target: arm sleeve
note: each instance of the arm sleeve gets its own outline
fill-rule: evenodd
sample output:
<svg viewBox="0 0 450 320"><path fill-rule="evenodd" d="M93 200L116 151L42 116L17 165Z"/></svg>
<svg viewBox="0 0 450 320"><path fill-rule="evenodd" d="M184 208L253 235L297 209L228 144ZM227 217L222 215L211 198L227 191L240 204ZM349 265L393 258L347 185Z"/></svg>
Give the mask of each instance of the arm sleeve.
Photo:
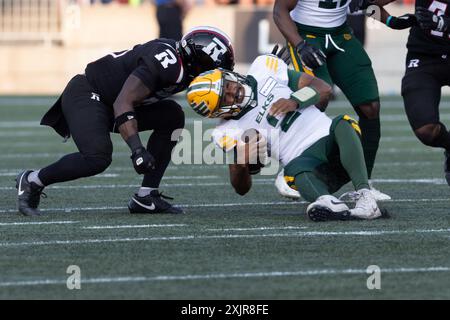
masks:
<svg viewBox="0 0 450 320"><path fill-rule="evenodd" d="M300 72L293 70L288 69L288 80L289 78L288 84L289 88L294 92L298 90L298 83L300 78L302 74L302 72Z"/></svg>

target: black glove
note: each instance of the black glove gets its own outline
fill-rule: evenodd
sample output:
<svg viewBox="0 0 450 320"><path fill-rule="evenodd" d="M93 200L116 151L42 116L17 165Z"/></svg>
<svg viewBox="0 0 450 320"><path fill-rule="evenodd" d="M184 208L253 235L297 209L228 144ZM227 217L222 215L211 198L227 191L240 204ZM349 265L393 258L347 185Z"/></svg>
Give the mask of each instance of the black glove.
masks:
<svg viewBox="0 0 450 320"><path fill-rule="evenodd" d="M289 52L286 48L285 46L278 47L280 46L277 43L272 50L271 54L275 55L279 58L282 59L285 63L289 65L291 61L291 58Z"/></svg>
<svg viewBox="0 0 450 320"><path fill-rule="evenodd" d="M153 169L155 168L155 160L153 156L143 147L140 147L133 152L130 158L132 159L133 164L135 171L139 174L144 174L149 172Z"/></svg>
<svg viewBox="0 0 450 320"><path fill-rule="evenodd" d="M303 41L302 41L296 46L296 50L300 57L304 65L308 67L308 68L315 69L321 66L325 63L326 57L326 55L319 49L315 47L310 45L304 40Z"/></svg>
<svg viewBox="0 0 450 320"><path fill-rule="evenodd" d="M418 24L417 20L415 15L411 14L407 14L397 17L392 16L387 19L386 25L393 29L399 30L406 29Z"/></svg>
<svg viewBox="0 0 450 320"><path fill-rule="evenodd" d="M450 31L450 18L443 15L439 16L430 11L426 8L421 7L417 7L415 13L416 18L419 25L421 29L426 30L433 30L441 32L446 32Z"/></svg>
<svg viewBox="0 0 450 320"><path fill-rule="evenodd" d="M374 5L374 0L351 0L350 4L349 5L349 9L351 13L367 9L369 6Z"/></svg>

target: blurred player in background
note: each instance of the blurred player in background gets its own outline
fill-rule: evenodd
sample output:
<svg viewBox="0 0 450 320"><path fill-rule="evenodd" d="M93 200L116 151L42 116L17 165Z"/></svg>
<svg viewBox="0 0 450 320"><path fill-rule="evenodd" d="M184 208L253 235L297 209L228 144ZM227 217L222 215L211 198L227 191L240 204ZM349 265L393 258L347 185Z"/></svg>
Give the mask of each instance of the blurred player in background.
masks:
<svg viewBox="0 0 450 320"><path fill-rule="evenodd" d="M217 145L225 151L235 155L235 164L229 165L231 183L237 193L243 195L249 191L252 183L251 174L257 174L264 164L268 153L274 158L280 161L284 167L285 177L289 184L298 190L307 201L312 202L307 209L308 216L315 221L331 220L372 219L380 217L381 213L374 197L369 188L366 165L359 135L360 130L356 122L347 116L339 116L332 120L321 111L326 108L332 88L324 81L307 74L289 69L278 51L276 55L261 55L253 62L246 77L234 72L218 69L204 73L194 79L187 91L187 98L191 107L202 116L222 119L213 132L213 138ZM351 209L343 202L331 195L351 180L358 193L358 199L355 208ZM252 134L248 134L249 130L257 130Z"/></svg>
<svg viewBox="0 0 450 320"><path fill-rule="evenodd" d="M158 190L159 184L170 161L172 150L176 143L172 138L173 131L184 127L184 114L180 105L175 101L167 98L187 88L191 80L201 72L217 67L221 67L232 70L234 65L234 52L229 38L220 30L210 27L198 27L187 33L180 42L167 39L157 39L141 45L136 45L132 49L107 55L87 65L85 72L72 78L55 104L43 117L41 124L53 127L57 133L67 139L72 136L79 152L66 155L53 164L36 171L27 170L19 174L15 181L18 192L18 211L25 215L39 215L38 207L43 189L49 185L96 175L106 170L112 160L113 147L110 136L111 132L119 133L130 148L132 162L136 173L144 175L141 187L129 202L128 206L131 213L182 213L182 210L173 206L167 202ZM138 131L153 130L146 147L142 144Z"/></svg>
<svg viewBox="0 0 450 320"><path fill-rule="evenodd" d="M402 93L405 109L410 125L418 139L425 145L437 148L443 148L445 157L444 166L444 173L447 182L450 186L450 133L444 124L440 122L439 107L441 96L441 87L450 85L450 0L415 0L415 15L407 14L402 19L410 21L411 28L407 44L406 71L402 81ZM378 0L371 4L382 5L395 0L386 0L382 1ZM399 20L388 16L386 20L386 25L391 26L393 20Z"/></svg>
<svg viewBox="0 0 450 320"><path fill-rule="evenodd" d="M348 9L351 1L313 0L275 0L273 16L275 22L281 32L287 40L294 68L298 71L303 71L322 79L331 85L336 84L343 92L359 117L359 123L362 133L362 142L369 179L371 177L380 138L380 121L379 117L380 105L377 82L372 67L370 59L361 44L354 36L352 31L346 22ZM379 200L387 200L391 197L371 187L375 197Z"/></svg>

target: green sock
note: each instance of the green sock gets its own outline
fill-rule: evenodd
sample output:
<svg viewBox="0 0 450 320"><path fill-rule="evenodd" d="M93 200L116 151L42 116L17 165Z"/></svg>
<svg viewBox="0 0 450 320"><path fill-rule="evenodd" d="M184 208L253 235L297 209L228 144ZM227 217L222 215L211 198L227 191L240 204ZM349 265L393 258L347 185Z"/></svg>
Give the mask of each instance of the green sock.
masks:
<svg viewBox="0 0 450 320"><path fill-rule="evenodd" d="M315 176L312 172L305 172L298 174L295 178L295 184L302 197L309 202L313 202L320 196L329 194L328 188L326 184Z"/></svg>
<svg viewBox="0 0 450 320"><path fill-rule="evenodd" d="M368 179L368 173L364 157L363 149L358 135L348 122L344 121L340 121L337 125L334 132L335 138L339 148L340 159L343 166L350 177L356 191L363 188L369 188Z"/></svg>
<svg viewBox="0 0 450 320"><path fill-rule="evenodd" d="M362 145L364 152L365 161L369 179L371 176L374 165L375 160L377 151L379 146L380 134L380 119L371 119L359 118L359 125L362 133L361 140Z"/></svg>

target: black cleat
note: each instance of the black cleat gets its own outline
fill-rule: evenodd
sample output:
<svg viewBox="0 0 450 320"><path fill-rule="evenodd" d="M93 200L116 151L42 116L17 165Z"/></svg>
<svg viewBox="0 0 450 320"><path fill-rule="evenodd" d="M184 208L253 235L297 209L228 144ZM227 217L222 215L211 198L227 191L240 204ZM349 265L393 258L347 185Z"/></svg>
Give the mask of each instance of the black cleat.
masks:
<svg viewBox="0 0 450 320"><path fill-rule="evenodd" d="M173 199L173 198L165 196L157 190L152 190L150 194L144 197L140 197L136 194L132 197L128 204L129 211L133 214L182 214L185 212L181 209L173 206L163 199Z"/></svg>
<svg viewBox="0 0 450 320"><path fill-rule="evenodd" d="M450 151L447 151L447 149L444 153L445 158L444 165L445 178L447 182L447 183L450 187Z"/></svg>
<svg viewBox="0 0 450 320"><path fill-rule="evenodd" d="M349 210L342 211L338 212L335 212L328 208L324 206L314 206L307 212L308 216L311 220L316 222L327 221L338 221L355 220L359 220L358 218L351 216L351 214Z"/></svg>
<svg viewBox="0 0 450 320"><path fill-rule="evenodd" d="M32 182L28 182L28 176L33 170L26 170L19 174L16 178L16 187L18 190L17 206L20 213L26 216L36 216L40 215L40 211L37 209L39 204L41 195L46 195L42 192L45 187L39 187L36 183Z"/></svg>

